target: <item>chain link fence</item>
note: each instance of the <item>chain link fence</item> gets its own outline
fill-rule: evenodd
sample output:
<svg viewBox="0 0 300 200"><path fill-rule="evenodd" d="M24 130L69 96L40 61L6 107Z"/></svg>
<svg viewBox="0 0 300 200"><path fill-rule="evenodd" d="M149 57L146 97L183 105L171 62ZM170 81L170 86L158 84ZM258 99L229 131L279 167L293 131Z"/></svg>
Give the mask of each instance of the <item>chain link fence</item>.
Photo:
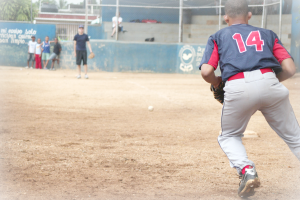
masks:
<svg viewBox="0 0 300 200"><path fill-rule="evenodd" d="M64 1L63 5L60 0L57 3L57 11L55 14L61 18L54 21L46 20L48 12L47 11L52 5L48 3L40 3L40 10L39 15L36 19L37 23L53 23L57 24L57 36L63 40L71 40L79 24L85 24L91 26L101 26L101 39L125 41L145 42L178 43L205 44L209 36L227 25L223 19L224 12L224 6L227 0L141 0L137 1L133 0L86 0ZM282 21L284 21L283 26L283 31L290 28L290 22L282 20L282 13L290 13L287 8L292 4L287 0L248 0L249 6L249 10L253 14L249 24L257 27L261 27L273 30L280 38L282 34ZM283 33L283 36L288 40L288 33ZM59 15L68 16L68 21ZM119 24L120 28L114 29L115 24Z"/></svg>

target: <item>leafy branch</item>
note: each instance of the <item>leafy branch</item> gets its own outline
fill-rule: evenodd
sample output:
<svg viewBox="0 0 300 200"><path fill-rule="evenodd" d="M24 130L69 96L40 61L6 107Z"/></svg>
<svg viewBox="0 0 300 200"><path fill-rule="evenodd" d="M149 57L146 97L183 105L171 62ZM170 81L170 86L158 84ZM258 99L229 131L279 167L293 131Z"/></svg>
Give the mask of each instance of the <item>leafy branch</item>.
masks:
<svg viewBox="0 0 300 200"><path fill-rule="evenodd" d="M0 20L17 21L30 21L31 19L31 0L1 0L0 3ZM32 4L32 16L33 18L37 16L38 14L38 6L37 8L36 4Z"/></svg>

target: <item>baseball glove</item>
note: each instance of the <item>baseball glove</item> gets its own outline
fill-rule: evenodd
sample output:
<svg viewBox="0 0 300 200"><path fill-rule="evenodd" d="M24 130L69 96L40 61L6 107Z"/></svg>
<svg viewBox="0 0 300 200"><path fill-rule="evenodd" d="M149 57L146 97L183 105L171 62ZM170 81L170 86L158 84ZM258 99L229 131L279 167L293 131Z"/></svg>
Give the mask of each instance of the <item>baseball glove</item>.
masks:
<svg viewBox="0 0 300 200"><path fill-rule="evenodd" d="M223 104L224 100L224 94L225 92L223 88L225 87L225 82L221 82L215 89L213 85L211 85L210 89L213 93L215 99L222 104Z"/></svg>
<svg viewBox="0 0 300 200"><path fill-rule="evenodd" d="M95 55L92 51L88 57L89 59L93 59L95 56Z"/></svg>

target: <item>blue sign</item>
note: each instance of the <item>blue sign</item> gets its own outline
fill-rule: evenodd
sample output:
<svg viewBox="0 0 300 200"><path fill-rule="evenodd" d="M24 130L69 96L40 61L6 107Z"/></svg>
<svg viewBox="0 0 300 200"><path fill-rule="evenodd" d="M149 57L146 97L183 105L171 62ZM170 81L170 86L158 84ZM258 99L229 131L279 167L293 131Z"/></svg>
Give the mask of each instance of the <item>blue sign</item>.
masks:
<svg viewBox="0 0 300 200"><path fill-rule="evenodd" d="M56 25L31 24L27 23L22 23L0 22L0 52L1 56L0 65L5 66L26 66L27 64L28 43L31 39L31 35L35 35L36 39L41 38L42 42L46 36L49 36L50 40L54 39L56 32Z"/></svg>

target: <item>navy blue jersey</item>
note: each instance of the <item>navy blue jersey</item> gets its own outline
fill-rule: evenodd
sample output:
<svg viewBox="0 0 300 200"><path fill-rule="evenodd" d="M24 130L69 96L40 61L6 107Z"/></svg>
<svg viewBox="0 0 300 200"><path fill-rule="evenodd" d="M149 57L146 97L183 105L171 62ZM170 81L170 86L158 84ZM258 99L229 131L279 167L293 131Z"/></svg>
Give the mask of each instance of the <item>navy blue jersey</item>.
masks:
<svg viewBox="0 0 300 200"><path fill-rule="evenodd" d="M292 57L283 46L277 35L273 31L256 27L246 24L236 24L223 29L210 36L199 68L201 71L201 66L204 64L208 64L217 69L219 61L222 76L222 80L225 81L232 76L240 72L244 72L267 68L272 68L276 74L282 70L280 63L285 59Z"/></svg>
<svg viewBox="0 0 300 200"><path fill-rule="evenodd" d="M86 34L81 35L77 34L74 37L74 41L78 42L76 44L76 50L86 51L86 42L89 41L88 35Z"/></svg>

